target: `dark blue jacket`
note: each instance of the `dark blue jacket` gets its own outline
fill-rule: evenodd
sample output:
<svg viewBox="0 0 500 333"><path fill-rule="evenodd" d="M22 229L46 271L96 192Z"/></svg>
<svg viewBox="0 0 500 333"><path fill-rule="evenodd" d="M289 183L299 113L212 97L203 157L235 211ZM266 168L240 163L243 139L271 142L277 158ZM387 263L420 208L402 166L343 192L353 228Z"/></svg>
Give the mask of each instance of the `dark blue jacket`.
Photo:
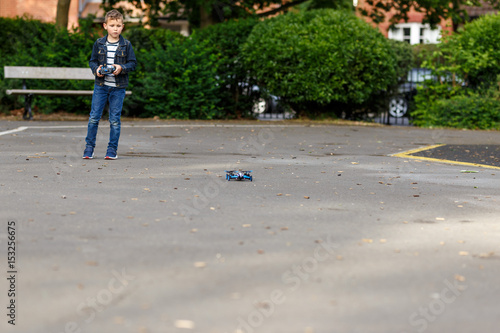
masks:
<svg viewBox="0 0 500 333"><path fill-rule="evenodd" d="M119 40L119 45L116 51L114 62L114 64L118 64L123 68L119 75L115 76L116 84L118 88L127 88L129 81L128 73L135 70L137 62L133 48L130 42L120 35ZM94 44L91 57L89 63L90 68L95 76L95 84L102 86L104 85L104 77L98 77L96 74L99 65L105 65L107 60L107 49L106 44L107 36L98 39Z"/></svg>

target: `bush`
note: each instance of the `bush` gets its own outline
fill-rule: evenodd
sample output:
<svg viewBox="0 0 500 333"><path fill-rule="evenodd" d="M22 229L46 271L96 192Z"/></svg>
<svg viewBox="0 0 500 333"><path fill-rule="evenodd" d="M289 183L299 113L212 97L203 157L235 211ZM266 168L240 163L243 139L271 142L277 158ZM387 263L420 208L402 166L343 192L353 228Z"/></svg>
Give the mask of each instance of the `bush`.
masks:
<svg viewBox="0 0 500 333"><path fill-rule="evenodd" d="M393 40L388 40L389 44L393 51L395 55L396 63L396 73L399 83L407 81L407 75L410 70L415 67L416 62L415 49L409 43L401 41Z"/></svg>
<svg viewBox="0 0 500 333"><path fill-rule="evenodd" d="M199 42L205 42L214 47L213 49L220 58L220 65L218 68L217 75L223 82L219 85L221 101L220 105L225 111L225 117L230 118L237 118L250 116L253 103L259 96L252 91L251 87L256 84L255 80L248 76L248 71L242 60L241 47L244 44L254 27L259 22L255 19L244 19L220 23L194 32L192 38Z"/></svg>
<svg viewBox="0 0 500 333"><path fill-rule="evenodd" d="M470 129L500 129L500 102L498 97L478 95L474 93L470 95L455 95L448 98L438 98L427 104L419 103L421 107L413 112L414 122L415 125L425 127L446 127ZM416 96L420 98L421 94Z"/></svg>
<svg viewBox="0 0 500 333"><path fill-rule="evenodd" d="M253 30L242 49L244 60L252 75L273 94L280 96L291 104L300 114L318 116L314 106L325 106L331 103L351 109L369 101L372 96L386 89L396 81L396 59L387 39L378 31L365 22L348 12L325 9L282 15L259 23Z"/></svg>
<svg viewBox="0 0 500 333"><path fill-rule="evenodd" d="M446 43L442 43L441 48L444 55L449 66L448 70L466 79L471 87L477 89L487 89L492 85L496 84L496 78L500 71L500 30L500 15L494 15L490 14L481 17L465 25L463 29L457 34L452 35Z"/></svg>
<svg viewBox="0 0 500 333"><path fill-rule="evenodd" d="M138 115L146 117L157 116L161 118L194 119L211 119L221 117L221 110L219 106L220 99L218 93L217 69L219 65L217 53L206 44L190 39L179 38L179 34L171 32L165 34L160 34L164 40L153 40L153 49L147 50L143 48L135 53L140 57L143 69L136 74L133 85L134 93L131 99Z"/></svg>
<svg viewBox="0 0 500 333"><path fill-rule="evenodd" d="M446 38L445 42L439 45L439 49L424 61L424 66L434 69L434 74L441 79L420 89L415 99L416 108L412 115L416 126L435 127L439 126L474 129L493 129L499 127L500 112L498 86L500 71L500 37L498 33L500 29L500 15L487 15L465 25L459 32Z"/></svg>
<svg viewBox="0 0 500 333"><path fill-rule="evenodd" d="M54 24L44 23L26 18L11 19L7 18L0 18L0 28L2 32L0 39L0 103L3 111L22 107L24 103L24 96L7 96L4 90L12 88L19 88L23 85L21 80L3 80L3 66L88 67L88 62L96 36L92 27L87 21L81 21L81 28L79 32L71 32L65 29L57 29ZM58 110L64 110L70 112L88 112L90 101L89 97L34 96L33 107L44 113L48 113ZM87 81L41 80L28 80L27 84L29 89L53 89L92 90L93 82Z"/></svg>

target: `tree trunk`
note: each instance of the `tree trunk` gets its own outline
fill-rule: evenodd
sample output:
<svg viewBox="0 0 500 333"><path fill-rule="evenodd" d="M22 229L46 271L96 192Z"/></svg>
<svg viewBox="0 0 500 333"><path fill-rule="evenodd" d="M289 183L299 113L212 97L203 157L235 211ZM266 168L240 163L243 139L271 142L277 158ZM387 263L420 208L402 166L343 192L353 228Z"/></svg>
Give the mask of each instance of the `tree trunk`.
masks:
<svg viewBox="0 0 500 333"><path fill-rule="evenodd" d="M203 4L200 8L200 28L204 28L211 25L215 24L212 13L211 8L207 10L206 6L203 6Z"/></svg>
<svg viewBox="0 0 500 333"><path fill-rule="evenodd" d="M71 0L58 0L57 8L56 21L56 26L64 28L67 28L69 19L69 11Z"/></svg>

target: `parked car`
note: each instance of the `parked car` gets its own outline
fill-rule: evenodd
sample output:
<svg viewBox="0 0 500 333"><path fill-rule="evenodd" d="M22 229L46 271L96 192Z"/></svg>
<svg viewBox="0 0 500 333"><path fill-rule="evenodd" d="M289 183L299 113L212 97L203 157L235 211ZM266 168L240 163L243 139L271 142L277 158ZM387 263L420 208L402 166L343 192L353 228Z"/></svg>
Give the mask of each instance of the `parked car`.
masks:
<svg viewBox="0 0 500 333"><path fill-rule="evenodd" d="M429 80L436 79L433 75L431 70L426 68L412 68L408 73L407 78L405 82L399 85L398 90L398 95L392 97L389 103L389 114L393 117L399 118L407 115L409 110L410 104L413 100L417 92L417 87L422 85L424 81Z"/></svg>
<svg viewBox="0 0 500 333"><path fill-rule="evenodd" d="M281 112L279 102L279 97L272 95L268 94L268 96L264 96L264 94L260 94L260 89L257 85L252 87L253 92L259 95L258 99L254 103L252 107L252 111L255 115L259 115L265 113L277 113Z"/></svg>
<svg viewBox="0 0 500 333"><path fill-rule="evenodd" d="M252 112L255 117L262 120L269 119L290 119L294 117L294 112L289 108L285 107L280 97L269 93L262 88L257 85L253 85L250 92L246 92L256 97L253 103L252 108Z"/></svg>

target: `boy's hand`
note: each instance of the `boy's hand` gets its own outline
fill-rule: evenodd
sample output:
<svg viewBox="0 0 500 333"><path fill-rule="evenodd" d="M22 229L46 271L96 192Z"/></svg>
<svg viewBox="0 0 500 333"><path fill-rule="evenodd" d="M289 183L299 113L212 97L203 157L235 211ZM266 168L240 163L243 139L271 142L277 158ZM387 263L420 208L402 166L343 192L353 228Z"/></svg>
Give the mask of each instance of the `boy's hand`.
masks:
<svg viewBox="0 0 500 333"><path fill-rule="evenodd" d="M122 69L122 67L120 65L116 64L112 65L115 66L115 71L113 73L115 76L121 73Z"/></svg>
<svg viewBox="0 0 500 333"><path fill-rule="evenodd" d="M103 77L105 76L101 74L100 71L102 67L102 65L99 65L98 69L96 71L96 75L99 77Z"/></svg>

